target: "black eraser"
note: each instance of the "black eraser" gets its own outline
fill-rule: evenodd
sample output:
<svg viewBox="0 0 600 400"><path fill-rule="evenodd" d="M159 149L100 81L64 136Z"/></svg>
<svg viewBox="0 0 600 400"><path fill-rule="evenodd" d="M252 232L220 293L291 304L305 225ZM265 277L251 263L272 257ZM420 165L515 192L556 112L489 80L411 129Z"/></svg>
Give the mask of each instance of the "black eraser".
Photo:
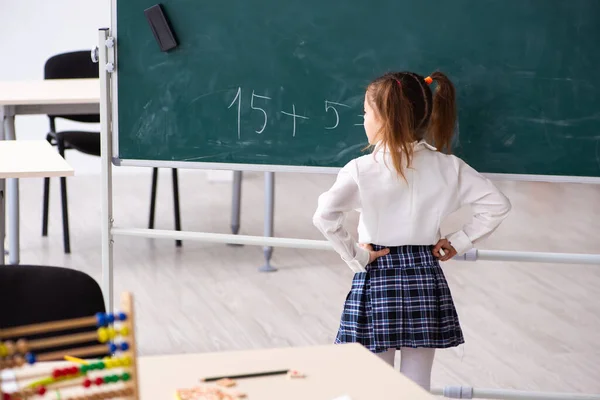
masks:
<svg viewBox="0 0 600 400"><path fill-rule="evenodd" d="M153 34L162 52L165 52L174 48L178 45L172 30L160 4L157 4L143 11L147 19Z"/></svg>

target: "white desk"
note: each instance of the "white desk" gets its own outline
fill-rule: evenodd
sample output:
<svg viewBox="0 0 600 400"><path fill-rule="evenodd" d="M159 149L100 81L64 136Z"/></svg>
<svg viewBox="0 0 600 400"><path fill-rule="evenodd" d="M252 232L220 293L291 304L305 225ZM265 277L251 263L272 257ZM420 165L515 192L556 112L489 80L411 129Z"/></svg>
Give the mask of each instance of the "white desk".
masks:
<svg viewBox="0 0 600 400"><path fill-rule="evenodd" d="M33 177L56 177L71 176L75 173L72 168L48 142L44 140L36 141L0 141L0 265L4 264L5 215L4 208L5 179L10 178L15 179Z"/></svg>
<svg viewBox="0 0 600 400"><path fill-rule="evenodd" d="M49 114L58 115L63 114L94 114L99 113L100 88L98 79L69 79L67 80L50 80L11 82L0 82L0 140L16 140L15 121L15 115ZM11 177L8 181L8 209L11 219L8 233L9 241L9 264L19 264L19 224L18 177ZM44 132L40 132L40 136L44 137ZM4 256L3 251L0 256Z"/></svg>
<svg viewBox="0 0 600 400"><path fill-rule="evenodd" d="M275 376L237 380L236 390L246 393L249 399L272 400L332 400L346 394L351 400L380 400L393 399L432 400L434 397L364 348L357 344L307 347L181 355L139 357L138 363L140 398L144 400L159 399L173 399L175 390L181 388L191 388L199 384L199 379L203 377L250 373L284 369L295 369L305 374L306 378L288 379L284 376Z"/></svg>

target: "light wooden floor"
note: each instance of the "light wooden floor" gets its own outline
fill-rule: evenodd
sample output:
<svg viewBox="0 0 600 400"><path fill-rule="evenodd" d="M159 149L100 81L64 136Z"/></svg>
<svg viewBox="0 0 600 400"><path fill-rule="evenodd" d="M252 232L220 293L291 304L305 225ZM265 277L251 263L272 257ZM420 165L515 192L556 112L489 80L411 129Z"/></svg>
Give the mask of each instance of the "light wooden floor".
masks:
<svg viewBox="0 0 600 400"><path fill-rule="evenodd" d="M176 249L172 241L118 237L115 244L115 291L129 290L135 293L138 312L139 347L142 354L193 352L332 343L344 298L349 288L351 273L333 252L277 249L272 262L281 270L267 275L256 271L263 261L260 247L231 247L187 241L182 249ZM463 348L439 351L434 368L433 386L456 384L495 388L600 393L600 266L563 265L492 262L448 262L444 267L462 322L467 344ZM513 201L514 211L505 224L480 248L514 250L597 253L600 234L600 186L572 184L518 183L502 182L500 186ZM69 179L69 197L73 254L63 255L57 179L52 185L50 237L40 237L42 180L21 180L22 263L65 266L83 270L100 280L100 178L86 176ZM290 174L277 174L276 232L277 236L322 239L310 223L317 196L331 184L333 176ZM181 171L180 185L184 230L230 232L230 184L208 183L203 172ZM122 227L146 227L149 200L150 171L141 168L138 175L115 176L115 222ZM262 174L245 174L241 233L261 235L263 213ZM173 227L170 175L165 173L159 183L157 228ZM456 215L452 224L464 217L464 212Z"/></svg>

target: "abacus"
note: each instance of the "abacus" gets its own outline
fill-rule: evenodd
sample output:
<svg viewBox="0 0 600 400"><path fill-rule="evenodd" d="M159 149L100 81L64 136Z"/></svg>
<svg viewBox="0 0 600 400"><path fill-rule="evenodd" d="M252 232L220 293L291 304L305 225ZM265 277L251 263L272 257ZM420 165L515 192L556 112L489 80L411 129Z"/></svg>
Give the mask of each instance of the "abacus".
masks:
<svg viewBox="0 0 600 400"><path fill-rule="evenodd" d="M0 379L0 400L50 399L65 400L139 399L136 344L135 339L133 299L131 294L126 292L122 296L120 313L99 313L94 316L29 325L4 329L0 329L0 371L3 375ZM21 337L27 335L47 333L94 326L98 328L96 332L77 333L27 341ZM58 346L74 346L66 350L36 353L42 350L53 348ZM64 358L73 362L40 363ZM95 341L99 344L79 347L76 346ZM92 358L107 354L112 355L102 358ZM7 370L12 376L8 377Z"/></svg>

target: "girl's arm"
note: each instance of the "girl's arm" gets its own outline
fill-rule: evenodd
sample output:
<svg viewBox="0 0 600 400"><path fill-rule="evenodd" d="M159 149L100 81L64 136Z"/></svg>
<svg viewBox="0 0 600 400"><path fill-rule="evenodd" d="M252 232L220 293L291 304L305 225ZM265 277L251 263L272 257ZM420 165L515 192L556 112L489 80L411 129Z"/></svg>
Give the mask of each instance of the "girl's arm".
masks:
<svg viewBox="0 0 600 400"><path fill-rule="evenodd" d="M347 212L360 208L360 197L356 177L357 172L355 162L351 160L339 173L333 186L319 197L317 209L313 217L313 223L332 244L334 249L354 272L363 272L369 261L369 251L359 246L351 235L343 226Z"/></svg>
<svg viewBox="0 0 600 400"><path fill-rule="evenodd" d="M474 215L470 223L466 224L463 229L447 236L452 245L460 255L473 248L473 244L487 237L496 230L499 225L507 216L511 208L511 204L507 197L501 192L496 187L491 181L480 174L462 160L455 158L458 175L458 190L459 202L461 206L470 204Z"/></svg>

